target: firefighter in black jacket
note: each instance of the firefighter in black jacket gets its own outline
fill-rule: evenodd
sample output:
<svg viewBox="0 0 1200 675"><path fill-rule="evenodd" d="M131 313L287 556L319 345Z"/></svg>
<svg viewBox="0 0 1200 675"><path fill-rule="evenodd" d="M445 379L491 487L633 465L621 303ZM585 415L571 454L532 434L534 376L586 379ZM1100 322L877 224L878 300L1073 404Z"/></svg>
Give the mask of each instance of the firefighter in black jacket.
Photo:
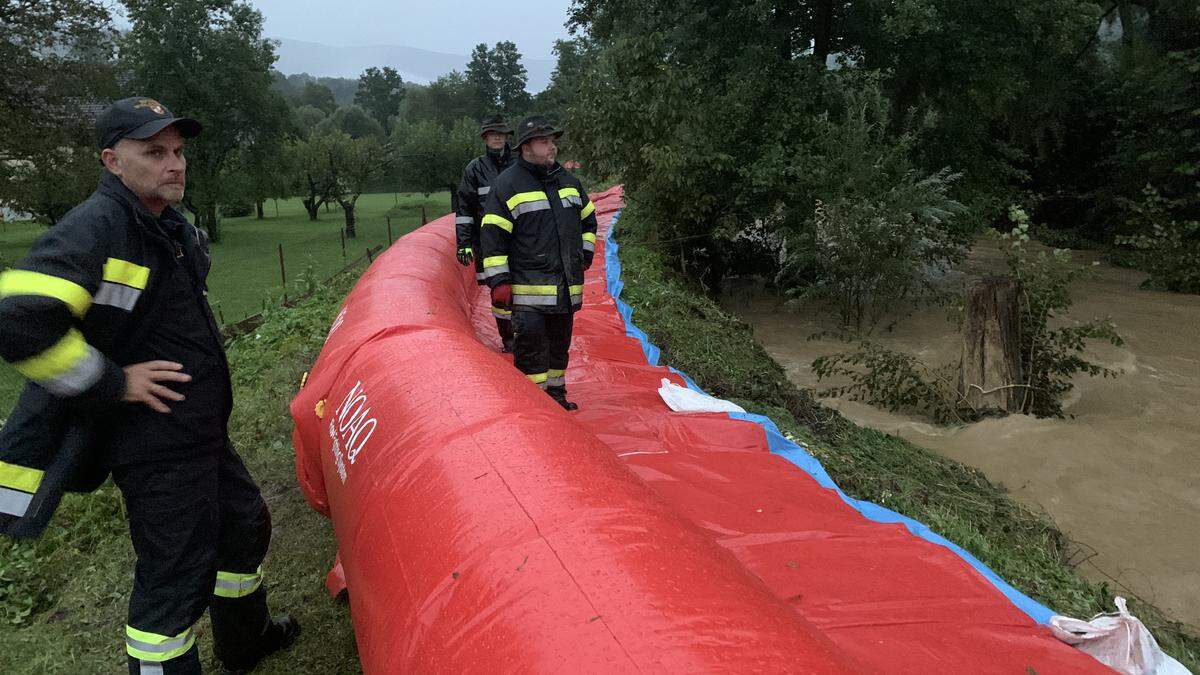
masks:
<svg viewBox="0 0 1200 675"><path fill-rule="evenodd" d="M0 523L8 533L37 534L83 464L101 468L89 483L93 488L110 472L123 495L137 559L125 633L130 673L200 673L200 663L193 625L209 607L216 657L228 671L246 672L264 656L292 643L300 628L290 617L270 618L261 567L270 540L270 516L259 490L231 446L226 427L232 404L230 375L219 330L206 299L205 281L210 265L206 235L170 206L183 198L185 183L184 139L201 133L197 121L177 117L153 99L135 97L117 102L101 113L96 126L104 169L98 190L42 236L17 266L0 274L0 355L31 380L0 435Z"/></svg>
<svg viewBox="0 0 1200 675"><path fill-rule="evenodd" d="M456 221L457 258L464 267L474 262L477 283L481 285L486 283L483 264L485 259L480 255L480 225L484 212L484 204L496 176L510 165L514 153L507 143L513 132L501 116L497 115L483 119L480 134L487 147L486 153L472 160L464 170L458 190ZM510 309L493 305L492 309L505 352L511 352L513 347L512 313Z"/></svg>
<svg viewBox="0 0 1200 675"><path fill-rule="evenodd" d="M563 169L555 160L557 149L554 141L563 135L541 116L525 118L517 128L516 145L520 158L493 181L482 221L481 239L484 276L492 291L493 304L512 308L515 334L514 361L517 368L567 410L575 410L578 406L567 399L565 376L575 311L582 307L584 271L591 266L595 248L596 226L595 209L578 179Z"/></svg>

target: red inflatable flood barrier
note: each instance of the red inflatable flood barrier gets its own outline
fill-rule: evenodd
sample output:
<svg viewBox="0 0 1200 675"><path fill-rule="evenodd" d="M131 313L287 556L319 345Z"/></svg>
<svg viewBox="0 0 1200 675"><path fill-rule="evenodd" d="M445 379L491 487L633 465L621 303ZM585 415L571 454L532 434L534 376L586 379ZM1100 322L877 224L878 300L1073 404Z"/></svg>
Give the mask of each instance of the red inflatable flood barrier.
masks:
<svg viewBox="0 0 1200 675"><path fill-rule="evenodd" d="M399 240L372 265L347 298L305 386L292 403L298 478L312 506L332 518L363 667L366 672L1029 672L1108 672L1089 657L1058 642L956 552L916 536L902 524L873 521L796 464L774 452L764 426L724 415L671 413L657 396L660 378L683 379L651 363L610 293L614 281L601 241L585 287L585 309L578 315L568 384L582 410L567 414L513 368L499 347L487 302L472 273L454 260L453 217L444 217ZM603 237L622 205L619 188L594 196Z"/></svg>

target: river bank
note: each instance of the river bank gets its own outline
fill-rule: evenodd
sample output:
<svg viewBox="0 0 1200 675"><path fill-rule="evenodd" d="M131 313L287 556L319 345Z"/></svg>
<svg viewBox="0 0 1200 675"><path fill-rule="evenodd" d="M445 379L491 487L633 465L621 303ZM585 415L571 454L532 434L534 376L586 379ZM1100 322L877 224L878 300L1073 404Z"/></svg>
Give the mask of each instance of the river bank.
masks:
<svg viewBox="0 0 1200 675"><path fill-rule="evenodd" d="M856 423L897 436L983 471L990 480L1004 485L1022 502L1047 512L1076 546L1071 559L1090 580L1109 583L1115 593L1125 588L1195 628L1200 624L1200 397L1200 297L1140 290L1141 272L1097 264L1093 278L1077 283L1067 321L1110 316L1125 341L1125 346L1097 345L1089 348L1088 359L1124 373L1116 379L1078 377L1064 407L1065 419L1038 419L1021 415L990 419L962 427L941 427L914 416L888 412L846 399L825 399L825 403ZM811 335L835 328L827 316L803 305L785 308L777 299L762 295L727 305L753 327L756 338L786 371L790 381L803 388L823 388L810 367L814 357L844 350L845 344L829 339L809 340ZM943 309L933 308L899 318L893 330L872 338L886 347L916 356L932 366L958 362L961 340ZM952 284L1003 271L1003 258L993 241L981 240ZM1100 259L1095 253L1080 252L1075 259L1089 264Z"/></svg>

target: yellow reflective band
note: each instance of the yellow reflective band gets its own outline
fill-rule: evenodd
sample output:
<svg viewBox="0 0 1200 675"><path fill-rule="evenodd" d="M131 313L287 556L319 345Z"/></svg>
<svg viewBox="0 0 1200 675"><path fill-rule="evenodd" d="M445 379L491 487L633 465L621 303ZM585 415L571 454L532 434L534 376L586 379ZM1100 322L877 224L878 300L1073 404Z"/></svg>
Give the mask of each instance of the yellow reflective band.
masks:
<svg viewBox="0 0 1200 675"><path fill-rule="evenodd" d="M36 493L44 475L43 471L0 461L0 486L22 491L28 493Z"/></svg>
<svg viewBox="0 0 1200 675"><path fill-rule="evenodd" d="M481 221L481 226L485 226L491 224L510 233L513 231L513 223L510 221L496 214L486 214Z"/></svg>
<svg viewBox="0 0 1200 675"><path fill-rule="evenodd" d="M506 255L504 256L496 256L485 258L483 261L483 267L486 268L507 265L510 258Z"/></svg>
<svg viewBox="0 0 1200 675"><path fill-rule="evenodd" d="M88 356L88 346L81 333L76 329L72 328L54 345L40 354L15 364L16 369L28 378L34 380L46 380L58 377L69 372Z"/></svg>
<svg viewBox="0 0 1200 675"><path fill-rule="evenodd" d="M538 201L544 201L549 200L545 192L538 191L519 193L510 198L506 203L507 207L511 211L519 205L523 203Z"/></svg>
<svg viewBox="0 0 1200 675"><path fill-rule="evenodd" d="M154 662L164 662L181 656L188 652L194 645L195 639L193 631L190 627L179 635L171 637L155 634L135 629L127 625L126 632L127 653L131 656L140 660Z"/></svg>
<svg viewBox="0 0 1200 675"><path fill-rule="evenodd" d="M103 280L124 285L141 290L145 289L149 279L150 269L130 262L114 258L108 258L104 264Z"/></svg>
<svg viewBox="0 0 1200 675"><path fill-rule="evenodd" d="M548 373L540 373L538 374L527 374L526 377L532 382L536 384L540 384L546 382L548 378Z"/></svg>
<svg viewBox="0 0 1200 675"><path fill-rule="evenodd" d="M583 241L592 243L594 244L596 240L596 234L592 232L583 232L582 237Z"/></svg>
<svg viewBox="0 0 1200 675"><path fill-rule="evenodd" d="M586 219L586 218L594 213L595 209L594 203L590 202L584 206L580 213L580 220Z"/></svg>
<svg viewBox="0 0 1200 675"><path fill-rule="evenodd" d="M573 187L567 187L559 190L559 197L564 199L570 196L574 196L579 197L580 195L579 191Z"/></svg>
<svg viewBox="0 0 1200 675"><path fill-rule="evenodd" d="M557 295L558 286L552 285L518 285L513 285L513 295Z"/></svg>
<svg viewBox="0 0 1200 675"><path fill-rule="evenodd" d="M81 286L63 278L31 271L11 269L0 274L0 299L11 296L30 295L54 298L67 305L75 316L81 318L85 315L92 302L92 295Z"/></svg>
<svg viewBox="0 0 1200 675"><path fill-rule="evenodd" d="M214 592L215 596L227 598L239 598L247 596L256 591L261 585L263 577L260 566L257 572L249 574L218 571Z"/></svg>
<svg viewBox="0 0 1200 675"><path fill-rule="evenodd" d="M565 370L555 369L549 369L548 374L549 378L561 377L565 377Z"/></svg>
<svg viewBox="0 0 1200 675"><path fill-rule="evenodd" d="M579 295L583 293L583 285L573 285L569 287L569 295Z"/></svg>

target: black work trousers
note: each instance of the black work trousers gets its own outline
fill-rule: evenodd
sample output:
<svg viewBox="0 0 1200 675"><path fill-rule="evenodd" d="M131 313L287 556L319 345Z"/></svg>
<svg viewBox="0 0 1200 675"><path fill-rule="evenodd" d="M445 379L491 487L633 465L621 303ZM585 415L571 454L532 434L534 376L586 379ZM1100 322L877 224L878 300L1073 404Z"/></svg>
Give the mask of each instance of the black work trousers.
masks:
<svg viewBox="0 0 1200 675"><path fill-rule="evenodd" d="M513 326L515 334L514 351L514 365L531 380L557 398L566 396L565 374L568 364L573 325L573 312L559 313L545 313L517 308L513 312Z"/></svg>
<svg viewBox="0 0 1200 675"><path fill-rule="evenodd" d="M270 621L260 568L270 542L271 518L259 489L231 447L193 458L128 464L113 468L113 476L125 499L131 536L137 559L125 633L130 673L201 673L193 626L208 607L210 611L215 655L222 659L236 659L255 650Z"/></svg>

